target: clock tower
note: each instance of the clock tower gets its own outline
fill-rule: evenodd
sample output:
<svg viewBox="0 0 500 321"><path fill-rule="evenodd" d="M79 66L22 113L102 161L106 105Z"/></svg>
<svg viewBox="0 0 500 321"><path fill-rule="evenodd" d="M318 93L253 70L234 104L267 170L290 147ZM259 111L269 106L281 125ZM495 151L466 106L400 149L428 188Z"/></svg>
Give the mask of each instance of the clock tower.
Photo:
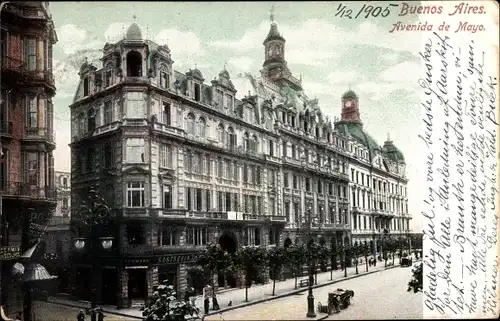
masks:
<svg viewBox="0 0 500 321"><path fill-rule="evenodd" d="M360 114L359 109L359 100L357 95L353 91L349 89L347 92L342 95L342 101L341 120L347 122L353 123L357 123L361 124Z"/></svg>

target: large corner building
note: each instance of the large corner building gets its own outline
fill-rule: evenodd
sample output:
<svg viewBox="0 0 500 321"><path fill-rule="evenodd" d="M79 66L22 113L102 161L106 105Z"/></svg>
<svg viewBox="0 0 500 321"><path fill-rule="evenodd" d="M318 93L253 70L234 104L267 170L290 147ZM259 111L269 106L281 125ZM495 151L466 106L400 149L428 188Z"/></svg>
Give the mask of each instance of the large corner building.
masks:
<svg viewBox="0 0 500 321"><path fill-rule="evenodd" d="M52 47L58 41L47 1L10 1L1 3L1 59L0 142L1 151L0 174L0 227L1 257L0 286L1 304L8 313L21 310L22 296L18 294L19 287L15 285L12 276L12 266L18 258L20 252L27 250L39 236L37 226L31 223L44 224L56 208L56 194L54 180L54 165L55 133L53 129L53 98L56 90L52 69Z"/></svg>
<svg viewBox="0 0 500 321"><path fill-rule="evenodd" d="M125 307L147 297L159 280L168 279L180 293L184 293L196 252L211 242L218 243L230 253L245 245L286 245L304 241L310 225L313 234L326 244L351 242L352 222L363 215L380 224L367 225L352 231L370 240L377 226L398 228L403 226L386 224L398 216L389 212L388 191L372 187L372 181L405 186L403 158L391 157L393 152L384 147L372 150L371 140L363 139L356 94L350 92L342 97L342 120L337 123L331 121L320 109L317 99L310 99L302 87L302 81L293 76L286 63L285 39L279 34L277 23L273 22L263 44L264 62L259 77L244 73L232 78L225 66L216 77L207 81L201 71L196 68L183 73L175 70L170 48L144 39L137 24L132 24L120 42L104 44L101 69L86 62L79 71L80 80L71 109L72 129L72 229L74 238L84 236L86 232L76 213L90 186L95 186L112 210L108 233L115 238L115 247L109 252L98 253L100 266L94 276L98 281L98 301ZM84 254L74 253L72 257L76 295L84 299L89 294L90 270ZM367 194L372 196L360 207L350 207L350 196L358 186L349 181L354 162L366 173ZM241 281L230 276L219 275L218 286L234 286Z"/></svg>

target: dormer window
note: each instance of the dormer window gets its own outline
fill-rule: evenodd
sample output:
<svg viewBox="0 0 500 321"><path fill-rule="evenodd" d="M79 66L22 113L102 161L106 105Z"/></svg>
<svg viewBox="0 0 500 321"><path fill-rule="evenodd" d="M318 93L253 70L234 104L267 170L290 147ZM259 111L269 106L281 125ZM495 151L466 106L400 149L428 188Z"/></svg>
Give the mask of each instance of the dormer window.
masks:
<svg viewBox="0 0 500 321"><path fill-rule="evenodd" d="M132 51L127 54L127 76L132 77L142 77L142 57L140 53L136 51Z"/></svg>
<svg viewBox="0 0 500 321"><path fill-rule="evenodd" d="M161 71L160 74L160 86L163 88L169 88L170 84L169 74L165 71Z"/></svg>
<svg viewBox="0 0 500 321"><path fill-rule="evenodd" d="M198 84L194 84L194 99L197 101L201 101L201 86Z"/></svg>
<svg viewBox="0 0 500 321"><path fill-rule="evenodd" d="M109 67L104 73L104 87L106 88L110 86L112 81L112 71Z"/></svg>
<svg viewBox="0 0 500 321"><path fill-rule="evenodd" d="M217 89L216 92L216 102L218 107L221 108L223 105L223 93L222 91Z"/></svg>
<svg viewBox="0 0 500 321"><path fill-rule="evenodd" d="M233 97L231 95L227 94L225 96L225 103L224 107L227 109L232 110L233 108Z"/></svg>
<svg viewBox="0 0 500 321"><path fill-rule="evenodd" d="M85 77L83 81L83 96L85 97L89 95L90 89L90 82L88 77Z"/></svg>

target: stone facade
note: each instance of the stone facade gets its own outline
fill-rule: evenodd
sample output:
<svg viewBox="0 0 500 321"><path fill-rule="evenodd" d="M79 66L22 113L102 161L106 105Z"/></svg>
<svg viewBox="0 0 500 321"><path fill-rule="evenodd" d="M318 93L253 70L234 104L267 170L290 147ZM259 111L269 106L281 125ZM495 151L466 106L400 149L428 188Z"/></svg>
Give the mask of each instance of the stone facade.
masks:
<svg viewBox="0 0 500 321"><path fill-rule="evenodd" d="M137 24L130 25L124 39L114 44L107 43L103 49L102 69L86 61L78 72L81 79L71 108L72 130L72 207L77 208L86 197L90 186L95 186L112 209L111 221L107 233L116 238L112 256L121 258L114 261L104 254L100 259L104 264L117 267L118 307L130 305L130 296L148 296L153 285L169 277L180 296L185 292L190 253L200 252L208 243L219 243L223 249L232 252L243 246L283 245L306 241L312 237L327 244L351 242L352 209L349 205L349 163L352 157L348 149L354 137L338 130L337 122L333 122L322 112L317 99L309 98L302 87L302 80L294 77L285 60L285 40L280 34L276 23L272 21L269 33L264 42L265 60L259 78L248 74L231 77L225 67L208 85L199 69L182 73L173 69L173 62L169 48L143 39ZM359 121L359 111L342 112L350 118L343 121ZM84 236L83 227L73 220L75 237ZM214 275L214 280L220 287L225 279ZM85 261L75 258L75 266L85 266ZM235 285L242 284L238 274Z"/></svg>

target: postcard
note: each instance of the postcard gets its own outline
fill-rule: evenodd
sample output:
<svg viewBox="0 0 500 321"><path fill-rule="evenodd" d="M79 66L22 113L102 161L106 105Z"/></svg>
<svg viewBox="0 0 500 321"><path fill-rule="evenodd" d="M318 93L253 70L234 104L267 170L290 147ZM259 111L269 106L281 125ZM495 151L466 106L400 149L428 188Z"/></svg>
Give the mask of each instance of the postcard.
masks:
<svg viewBox="0 0 500 321"><path fill-rule="evenodd" d="M454 1L146 2L95 2L1 1L0 6L1 43L0 106L0 314L2 320L282 320L493 318L499 317L499 220L498 147L499 9L497 1Z"/></svg>

